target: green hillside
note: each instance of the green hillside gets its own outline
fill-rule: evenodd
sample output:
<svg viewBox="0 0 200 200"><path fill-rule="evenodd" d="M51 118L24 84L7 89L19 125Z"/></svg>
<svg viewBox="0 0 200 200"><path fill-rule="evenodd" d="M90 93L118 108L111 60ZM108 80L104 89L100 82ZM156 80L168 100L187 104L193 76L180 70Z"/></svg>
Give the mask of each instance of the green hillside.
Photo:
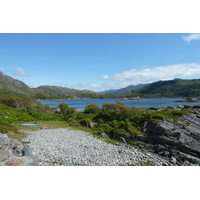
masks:
<svg viewBox="0 0 200 200"><path fill-rule="evenodd" d="M141 84L137 85L130 85L124 88L113 90L114 89L103 91L100 93L106 94L119 95L129 90L140 88L146 85L144 84Z"/></svg>
<svg viewBox="0 0 200 200"><path fill-rule="evenodd" d="M92 91L86 90L80 90L72 89L64 87L56 86L41 86L37 88L31 88L21 81L17 80L5 75L0 71L0 95L12 95L29 97L37 99L66 99L89 98L116 98L128 96L139 96L143 98L148 97L200 97L200 79L189 80L185 80L177 79L166 81L160 81L149 84L141 87L143 85L134 86L130 86L117 90L112 94L107 94L97 93ZM132 88L129 90L127 89Z"/></svg>
<svg viewBox="0 0 200 200"><path fill-rule="evenodd" d="M106 95L100 94L92 91L86 90L82 90L70 89L65 87L53 86L41 86L37 88L31 88L21 81L5 75L1 72L0 73L0 95L13 95L20 96L29 97L37 99L67 99L88 98L104 98L108 96Z"/></svg>
<svg viewBox="0 0 200 200"><path fill-rule="evenodd" d="M47 94L43 91L39 89L33 89L28 86L24 83L23 82L13 78L5 75L1 72L0 73L0 94L5 95L10 95L25 96L35 98L47 98Z"/></svg>
<svg viewBox="0 0 200 200"><path fill-rule="evenodd" d="M143 94L153 95L155 97L195 97L200 96L200 79L189 80L173 79L175 80L165 81L160 81L152 83L141 88L129 90L122 94L123 95Z"/></svg>
<svg viewBox="0 0 200 200"><path fill-rule="evenodd" d="M68 99L85 98L101 98L99 97L104 96L98 93L92 91L86 90L80 90L72 89L64 87L56 86L41 86L37 88L47 93L49 99L59 98L62 99Z"/></svg>

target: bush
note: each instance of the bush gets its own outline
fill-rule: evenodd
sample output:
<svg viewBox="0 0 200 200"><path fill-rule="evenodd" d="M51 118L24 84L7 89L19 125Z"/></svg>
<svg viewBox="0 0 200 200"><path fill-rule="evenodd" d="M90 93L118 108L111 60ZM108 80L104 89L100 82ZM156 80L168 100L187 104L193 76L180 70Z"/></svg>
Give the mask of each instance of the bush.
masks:
<svg viewBox="0 0 200 200"><path fill-rule="evenodd" d="M101 108L95 104L91 104L87 106L86 105L84 112L87 113L96 113L101 110Z"/></svg>
<svg viewBox="0 0 200 200"><path fill-rule="evenodd" d="M63 115L68 114L72 114L76 112L76 109L72 108L68 108L70 107L66 104L65 103L61 103L58 107L61 109L60 114Z"/></svg>
<svg viewBox="0 0 200 200"><path fill-rule="evenodd" d="M36 100L32 99L28 97L11 96L1 96L0 99L0 104L15 108L19 108L22 107L26 108L30 110L35 106L38 105L42 105L41 103Z"/></svg>
<svg viewBox="0 0 200 200"><path fill-rule="evenodd" d="M27 122L32 121L35 119L26 112L18 112L17 114L16 112L17 121L22 122Z"/></svg>
<svg viewBox="0 0 200 200"><path fill-rule="evenodd" d="M63 114L61 115L66 114L67 114L67 113L69 109L68 105L64 103L61 103L61 105L60 103L58 107L61 109L60 114Z"/></svg>
<svg viewBox="0 0 200 200"><path fill-rule="evenodd" d="M115 120L119 120L120 121L125 119L126 118L131 116L131 108L127 106L121 102L117 102L116 104L106 103L103 104L102 108L102 112L103 118L104 118L109 121Z"/></svg>

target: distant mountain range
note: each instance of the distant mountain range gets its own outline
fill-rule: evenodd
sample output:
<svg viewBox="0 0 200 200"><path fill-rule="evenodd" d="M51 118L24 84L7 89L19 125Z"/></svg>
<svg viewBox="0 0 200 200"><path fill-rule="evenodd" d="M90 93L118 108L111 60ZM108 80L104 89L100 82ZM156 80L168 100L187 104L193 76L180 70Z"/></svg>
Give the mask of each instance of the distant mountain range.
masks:
<svg viewBox="0 0 200 200"><path fill-rule="evenodd" d="M124 88L114 90L114 89L103 91L99 93L108 94L115 95L119 95L129 90L140 88L146 85L147 84L140 84L138 85L130 85Z"/></svg>
<svg viewBox="0 0 200 200"><path fill-rule="evenodd" d="M39 99L67 99L86 98L102 98L100 97L104 95L91 91L87 90L82 90L70 89L65 87L53 86L41 86L37 88L31 88L21 81L15 79L6 75L4 75L1 71L0 73L0 94L7 95L13 95L26 96Z"/></svg>
<svg viewBox="0 0 200 200"><path fill-rule="evenodd" d="M129 95L138 94L151 95L155 97L195 97L200 96L200 79L187 80L177 79L173 79L175 80L164 81L160 81L152 83L140 88L128 90L120 95Z"/></svg>
<svg viewBox="0 0 200 200"><path fill-rule="evenodd" d="M136 95L146 97L144 96L157 97L196 97L200 96L200 79L187 80L177 79L166 81L160 81L149 84L130 85L130 86L116 90L109 90L103 91L99 93L93 91L87 90L80 90L72 89L64 87L56 86L41 86L37 88L31 88L21 81L15 79L11 77L7 76L0 72L0 95L15 95L26 96L39 99L66 99L89 98L100 98L129 97Z"/></svg>
<svg viewBox="0 0 200 200"><path fill-rule="evenodd" d="M69 99L86 98L101 98L102 95L98 93L88 90L80 90L72 89L64 87L56 86L51 86L45 85L47 86L41 86L37 88L45 92L46 93L48 98L54 98Z"/></svg>

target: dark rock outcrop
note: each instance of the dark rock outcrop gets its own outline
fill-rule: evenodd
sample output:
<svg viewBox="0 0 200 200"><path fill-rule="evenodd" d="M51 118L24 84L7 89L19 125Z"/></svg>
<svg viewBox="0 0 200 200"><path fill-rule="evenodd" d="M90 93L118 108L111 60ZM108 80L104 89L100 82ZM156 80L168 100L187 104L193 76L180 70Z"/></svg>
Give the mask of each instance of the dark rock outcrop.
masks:
<svg viewBox="0 0 200 200"><path fill-rule="evenodd" d="M186 161L195 164L200 164L200 118L198 114L192 114L195 113L199 113L199 110L195 109L197 110L192 110L191 114L180 117L178 123L173 120L162 118L161 122L157 123L147 122L147 121L142 124L142 132L146 133L147 135L145 138L147 142L153 144L154 152L167 157L172 158L172 157L176 159L176 161L179 165L183 165Z"/></svg>

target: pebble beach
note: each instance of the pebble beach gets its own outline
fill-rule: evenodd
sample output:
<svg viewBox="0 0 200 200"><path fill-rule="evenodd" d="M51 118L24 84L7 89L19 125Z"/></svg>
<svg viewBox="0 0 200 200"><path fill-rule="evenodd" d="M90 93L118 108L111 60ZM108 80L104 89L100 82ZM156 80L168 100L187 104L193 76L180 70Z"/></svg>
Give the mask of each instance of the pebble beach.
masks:
<svg viewBox="0 0 200 200"><path fill-rule="evenodd" d="M30 134L22 140L28 143L34 154L38 157L39 161L39 166L134 166L141 165L141 163L148 163L151 165L161 166L165 165L171 165L167 161L160 157L154 154L143 152L129 145L121 143L117 144L106 143L103 139L99 139L93 136L86 132L78 130L72 130L65 128L59 128L57 129L48 129L33 131L25 131L25 133Z"/></svg>

